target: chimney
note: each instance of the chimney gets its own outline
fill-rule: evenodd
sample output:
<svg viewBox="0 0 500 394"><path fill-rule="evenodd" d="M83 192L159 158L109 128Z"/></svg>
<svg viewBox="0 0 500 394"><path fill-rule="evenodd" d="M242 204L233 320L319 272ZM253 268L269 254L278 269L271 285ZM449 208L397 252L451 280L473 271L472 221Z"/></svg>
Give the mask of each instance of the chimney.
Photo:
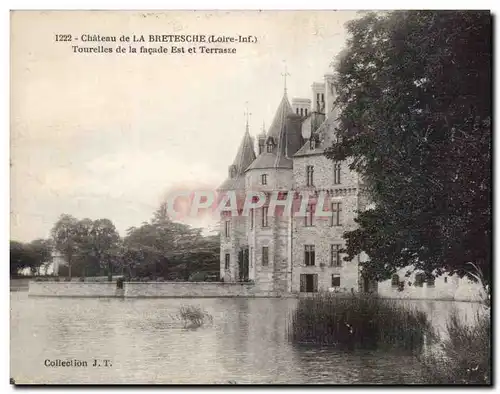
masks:
<svg viewBox="0 0 500 394"><path fill-rule="evenodd" d="M325 80L325 112L326 118L328 118L333 109L333 105L335 98L335 89L333 84L334 78L334 74L325 74L324 78Z"/></svg>
<svg viewBox="0 0 500 394"><path fill-rule="evenodd" d="M325 84L323 83L314 82L312 85L313 101L313 111L317 113L324 113L325 101Z"/></svg>
<svg viewBox="0 0 500 394"><path fill-rule="evenodd" d="M303 117L307 117L311 112L311 101L310 99L302 98L293 98L292 101L292 107L295 114L300 116Z"/></svg>
<svg viewBox="0 0 500 394"><path fill-rule="evenodd" d="M264 152L265 145L266 139L265 123L263 121L262 129L261 133L258 136L258 155L259 155Z"/></svg>

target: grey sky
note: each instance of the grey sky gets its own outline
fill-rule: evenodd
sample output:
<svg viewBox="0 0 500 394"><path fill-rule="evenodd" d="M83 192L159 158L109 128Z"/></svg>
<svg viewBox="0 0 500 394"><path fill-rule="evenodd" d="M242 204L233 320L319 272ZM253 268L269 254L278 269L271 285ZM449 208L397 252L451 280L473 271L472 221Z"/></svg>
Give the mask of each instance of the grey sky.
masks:
<svg viewBox="0 0 500 394"><path fill-rule="evenodd" d="M250 130L252 135L259 134L263 120L268 126L283 94L283 60L291 75L287 81L289 97L311 97L311 83L322 79L335 55L341 50L345 42L344 22L357 17L352 11L212 12L179 12L142 14L138 12L15 12L12 16L11 53L11 238L26 241L39 237L46 237L60 214L68 213L80 218L110 218L121 232L149 219L169 187L216 186L223 181L244 132L246 100L251 113ZM69 43L54 43L55 33L79 35L86 33L106 35L137 34L192 34L255 35L259 43L236 45L237 55L207 55L73 54Z"/></svg>

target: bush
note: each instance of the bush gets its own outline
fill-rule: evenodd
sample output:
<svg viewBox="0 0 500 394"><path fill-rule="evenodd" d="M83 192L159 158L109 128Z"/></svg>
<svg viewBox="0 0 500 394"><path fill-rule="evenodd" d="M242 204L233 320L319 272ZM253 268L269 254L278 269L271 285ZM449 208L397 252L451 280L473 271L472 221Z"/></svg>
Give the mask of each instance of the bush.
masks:
<svg viewBox="0 0 500 394"><path fill-rule="evenodd" d="M81 282L85 282L85 277L80 277L79 280Z"/></svg>
<svg viewBox="0 0 500 394"><path fill-rule="evenodd" d="M199 306L195 306L189 305L191 306L181 306L179 310L179 314L184 323L184 328L197 328L203 326L207 322L212 322L212 316L206 312Z"/></svg>
<svg viewBox="0 0 500 394"><path fill-rule="evenodd" d="M447 323L448 338L441 342L437 348L420 358L422 366L424 380L431 384L491 384L491 340L490 313L476 314L474 324L470 325L460 318L458 312L454 309Z"/></svg>
<svg viewBox="0 0 500 394"><path fill-rule="evenodd" d="M55 282L59 282L60 280L60 278L59 277L55 277L54 280Z"/></svg>
<svg viewBox="0 0 500 394"><path fill-rule="evenodd" d="M375 296L355 295L339 296L327 293L318 294L310 298L301 298L296 309L290 317L288 328L288 337L291 342L327 345L334 345L340 347L372 349L388 349L395 348L412 351L420 351L423 347L425 338L432 339L434 335L432 327L425 312L406 308L397 304L395 300L382 299Z"/></svg>

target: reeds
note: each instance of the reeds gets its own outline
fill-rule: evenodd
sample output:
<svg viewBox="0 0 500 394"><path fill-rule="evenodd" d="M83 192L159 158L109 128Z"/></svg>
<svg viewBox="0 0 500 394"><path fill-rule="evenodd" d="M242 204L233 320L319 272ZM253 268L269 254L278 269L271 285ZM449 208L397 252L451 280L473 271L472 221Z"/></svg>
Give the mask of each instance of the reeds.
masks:
<svg viewBox="0 0 500 394"><path fill-rule="evenodd" d="M449 318L447 324L447 329L449 337L441 342L434 351L424 355L420 358L422 366L424 380L429 383L434 384L491 384L491 332L489 311L476 314L473 324L469 324L459 317L458 311L454 309Z"/></svg>
<svg viewBox="0 0 500 394"><path fill-rule="evenodd" d="M184 328L197 328L202 326L208 322L212 322L212 316L208 313L204 311L201 307L197 306L190 305L188 306L181 306L179 310L179 315L184 324Z"/></svg>
<svg viewBox="0 0 500 394"><path fill-rule="evenodd" d="M381 299L373 295L358 295L342 296L325 293L319 293L313 297L299 299L298 306L289 318L288 331L288 338L292 343L309 344L334 345L339 347L373 349L387 349L394 348L412 351L420 351L424 344L425 338L432 339L434 335L431 324L425 312L410 308L406 308L392 300Z"/></svg>

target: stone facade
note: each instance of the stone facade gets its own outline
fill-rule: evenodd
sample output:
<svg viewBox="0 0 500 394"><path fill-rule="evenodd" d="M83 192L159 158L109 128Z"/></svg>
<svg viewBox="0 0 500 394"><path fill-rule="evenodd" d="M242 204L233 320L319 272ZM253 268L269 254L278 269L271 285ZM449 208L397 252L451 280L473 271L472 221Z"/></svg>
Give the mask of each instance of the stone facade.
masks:
<svg viewBox="0 0 500 394"><path fill-rule="evenodd" d="M226 281L236 281L244 277L255 282L255 286L260 290L280 294L322 291L357 292L361 290L373 290L373 286L365 286L359 279L359 257L347 263L334 251L344 246L343 233L355 227L354 219L358 211L367 207L366 199L360 189L359 176L349 169L349 162L335 163L324 155L325 148L330 146L334 137L337 116L332 107L333 91L330 75L325 75L325 82L312 84L312 100L301 98L293 99L291 106L285 93L269 129L258 136L258 147L256 156L253 145L249 144L248 127L234 162L240 164L239 171L233 171L220 188L221 192L234 191L239 194L247 192L264 192L269 194L279 191L293 194L294 202L300 206L299 193L308 193L314 199L318 192L327 193L325 210L331 211L332 203L340 204L341 209L340 218L314 218L312 223L306 223L306 218L293 215L271 215L263 221L264 208L258 208L250 212L251 217L222 217L221 228L221 276ZM314 258L311 262L311 253L307 254L310 262L306 262L306 250L314 250ZM226 237L226 220L233 231ZM248 274L240 275L241 269L248 270ZM230 269L226 270L226 258ZM244 256L248 256L248 267ZM269 209L269 200L265 205Z"/></svg>

